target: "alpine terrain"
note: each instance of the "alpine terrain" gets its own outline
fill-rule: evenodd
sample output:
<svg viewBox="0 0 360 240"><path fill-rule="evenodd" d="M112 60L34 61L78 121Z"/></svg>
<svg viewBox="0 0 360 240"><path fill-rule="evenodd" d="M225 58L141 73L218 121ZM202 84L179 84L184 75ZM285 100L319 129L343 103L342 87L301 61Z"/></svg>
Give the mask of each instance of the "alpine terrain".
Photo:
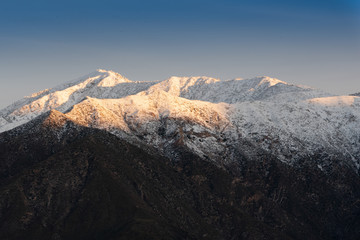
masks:
<svg viewBox="0 0 360 240"><path fill-rule="evenodd" d="M172 77L163 81L132 81L113 71L99 70L84 77L25 97L0 111L0 239L360 239L360 95L337 96L309 87L290 84L271 77L225 80L208 77Z"/></svg>

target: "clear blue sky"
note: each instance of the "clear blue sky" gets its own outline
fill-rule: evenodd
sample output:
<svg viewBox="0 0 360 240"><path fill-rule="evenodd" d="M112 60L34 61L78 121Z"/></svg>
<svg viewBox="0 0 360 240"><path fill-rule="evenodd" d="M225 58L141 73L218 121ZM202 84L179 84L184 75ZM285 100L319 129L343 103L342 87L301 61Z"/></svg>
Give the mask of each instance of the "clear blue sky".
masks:
<svg viewBox="0 0 360 240"><path fill-rule="evenodd" d="M162 80L173 75L205 75L226 79L267 75L292 83L309 85L335 93L342 94L360 91L360 0L223 0L219 1L207 0L117 0L88 1L64 0L1 0L0 8L0 107L4 107L23 96L39 90L51 87L86 74L98 68L110 69L118 72L133 80Z"/></svg>

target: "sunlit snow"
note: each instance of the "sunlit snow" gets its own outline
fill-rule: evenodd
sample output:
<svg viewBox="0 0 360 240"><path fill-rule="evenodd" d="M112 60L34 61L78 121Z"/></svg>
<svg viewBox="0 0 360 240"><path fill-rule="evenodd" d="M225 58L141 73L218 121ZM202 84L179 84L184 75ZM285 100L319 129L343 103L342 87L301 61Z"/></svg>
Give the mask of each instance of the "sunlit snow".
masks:
<svg viewBox="0 0 360 240"><path fill-rule="evenodd" d="M245 140L252 142L260 148L277 156L284 162L292 164L302 157L309 156L325 150L329 158L340 155L352 161L357 168L360 160L360 98L355 96L334 96L320 90L291 84L269 77L259 77L247 79L222 80L203 76L197 77L172 77L161 82L134 82L112 71L99 70L87 76L24 98L0 111L0 131L5 131L22 124L52 109L65 113L66 117L81 125L104 129L123 138L146 143L162 149L178 140L201 157L210 156L214 159L231 159L232 148Z"/></svg>

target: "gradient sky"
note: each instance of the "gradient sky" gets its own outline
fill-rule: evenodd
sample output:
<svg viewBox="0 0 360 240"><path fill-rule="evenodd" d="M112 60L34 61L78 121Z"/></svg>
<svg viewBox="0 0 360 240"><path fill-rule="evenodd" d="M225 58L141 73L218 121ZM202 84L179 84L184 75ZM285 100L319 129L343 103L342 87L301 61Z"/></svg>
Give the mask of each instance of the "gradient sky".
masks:
<svg viewBox="0 0 360 240"><path fill-rule="evenodd" d="M224 0L220 1L206 0L116 0L88 1L64 0L0 0L0 109L22 97L31 93L63 83L102 68L117 71L132 80L163 80L171 76L203 75L225 79L240 77L246 78L265 75L278 78L287 82L312 86L337 94L346 94L360 91L360 0Z"/></svg>

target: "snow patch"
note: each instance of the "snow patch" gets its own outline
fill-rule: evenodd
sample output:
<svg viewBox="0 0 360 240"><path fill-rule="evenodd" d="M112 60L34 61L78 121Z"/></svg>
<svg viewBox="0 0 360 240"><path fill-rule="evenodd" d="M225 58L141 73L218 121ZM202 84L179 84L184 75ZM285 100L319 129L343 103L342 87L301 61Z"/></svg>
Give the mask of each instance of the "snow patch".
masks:
<svg viewBox="0 0 360 240"><path fill-rule="evenodd" d="M351 106L356 104L357 106L360 102L360 98L356 96L336 96L332 97L315 98L308 100L311 103L326 106Z"/></svg>

